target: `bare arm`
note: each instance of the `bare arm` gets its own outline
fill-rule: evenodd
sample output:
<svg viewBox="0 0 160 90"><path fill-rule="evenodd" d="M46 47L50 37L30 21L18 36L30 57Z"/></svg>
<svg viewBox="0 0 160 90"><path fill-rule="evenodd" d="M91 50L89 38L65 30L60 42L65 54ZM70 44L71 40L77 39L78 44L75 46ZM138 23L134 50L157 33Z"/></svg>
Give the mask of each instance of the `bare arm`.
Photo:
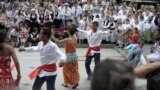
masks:
<svg viewBox="0 0 160 90"><path fill-rule="evenodd" d="M159 68L160 68L160 62L153 62L155 63L151 63L139 66L140 67L135 68L134 72L136 76L141 78L145 78L146 75L151 72Z"/></svg>
<svg viewBox="0 0 160 90"><path fill-rule="evenodd" d="M15 52L14 48L10 47L11 52L11 56L15 65L17 72L17 77L21 77L20 67L18 59Z"/></svg>
<svg viewBox="0 0 160 90"><path fill-rule="evenodd" d="M53 32L51 37L55 42L60 43L67 43L69 39L69 38L64 39L60 40L57 39L54 35L54 34Z"/></svg>

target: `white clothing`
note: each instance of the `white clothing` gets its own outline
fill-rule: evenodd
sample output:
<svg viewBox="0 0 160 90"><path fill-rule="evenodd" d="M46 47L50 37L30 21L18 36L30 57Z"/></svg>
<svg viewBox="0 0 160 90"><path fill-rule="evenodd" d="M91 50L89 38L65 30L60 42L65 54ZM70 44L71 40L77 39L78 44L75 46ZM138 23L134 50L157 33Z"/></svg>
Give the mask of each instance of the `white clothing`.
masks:
<svg viewBox="0 0 160 90"><path fill-rule="evenodd" d="M41 64L44 65L54 64L55 62L55 65L57 61L58 62L60 60L65 60L66 58L65 54L61 52L61 51L57 45L53 42L50 40L49 40L45 46L42 41L38 43L38 45L33 47L25 48L25 51L28 52L40 52ZM39 75L39 77L49 76L56 75L57 73L57 71L51 72L47 72L43 70L42 70Z"/></svg>
<svg viewBox="0 0 160 90"><path fill-rule="evenodd" d="M61 11L62 19L66 20L70 20L71 18L71 10L68 6L66 10L64 7Z"/></svg>
<svg viewBox="0 0 160 90"><path fill-rule="evenodd" d="M144 31L144 27L145 23L144 21L139 21L140 31Z"/></svg>
<svg viewBox="0 0 160 90"><path fill-rule="evenodd" d="M160 51L159 53L157 52L149 55L147 55L148 60L151 61L155 61L153 62L157 61L160 61Z"/></svg>
<svg viewBox="0 0 160 90"><path fill-rule="evenodd" d="M20 36L19 32L18 32L14 29L12 29L9 35L9 38L11 38L11 36L15 36L19 37Z"/></svg>
<svg viewBox="0 0 160 90"><path fill-rule="evenodd" d="M148 60L151 61L155 62L156 61L160 61L160 46L155 44L155 52L153 54L147 55Z"/></svg>
<svg viewBox="0 0 160 90"><path fill-rule="evenodd" d="M72 15L75 15L76 13L76 16L82 14L82 10L83 11L81 7L80 6L74 7L76 6L72 7L71 11Z"/></svg>
<svg viewBox="0 0 160 90"><path fill-rule="evenodd" d="M105 31L97 30L94 34L92 30L86 31L80 29L76 29L80 32L77 33L79 33L85 37L86 38L87 38L89 46L90 47L96 47L101 45L102 39L108 35L110 35L110 32L109 31ZM94 53L99 53L99 51L97 52L98 51L93 51L92 49L91 53L93 54Z"/></svg>
<svg viewBox="0 0 160 90"><path fill-rule="evenodd" d="M151 29L153 33L154 27L155 26L151 23L147 23L149 22L145 23L144 27L145 25L144 30L146 30Z"/></svg>
<svg viewBox="0 0 160 90"><path fill-rule="evenodd" d="M122 28L123 26L123 30L127 30L132 28L130 24L123 24Z"/></svg>

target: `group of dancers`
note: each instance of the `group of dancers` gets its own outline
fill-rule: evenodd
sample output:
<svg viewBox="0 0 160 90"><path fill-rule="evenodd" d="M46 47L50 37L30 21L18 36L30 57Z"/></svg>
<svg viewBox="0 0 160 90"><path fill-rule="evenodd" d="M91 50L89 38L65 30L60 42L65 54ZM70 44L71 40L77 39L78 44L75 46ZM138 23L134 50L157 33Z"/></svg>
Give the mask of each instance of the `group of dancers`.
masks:
<svg viewBox="0 0 160 90"><path fill-rule="evenodd" d="M80 77L78 69L78 57L76 53L76 51L77 39L75 34L77 31L82 34L85 35L88 40L89 44L89 48L86 55L86 59L85 64L86 70L88 77L87 79L90 80L92 75L92 70L91 72L90 65L93 57L95 60L95 65L97 65L100 61L100 47L102 40L103 37L112 33L109 31L101 31L97 30L98 26L98 22L93 22L92 25L92 29L88 31L78 29L77 30L75 25L68 26L67 31L69 37L62 40L58 40L54 35L54 31L52 31L48 28L47 27L41 28L39 36L40 41L37 46L30 47L26 48L21 47L19 50L21 52L25 51L26 52L38 52L40 53L40 57L41 65L34 70L29 76L30 80L35 79L35 81L32 88L34 90L40 90L42 86L45 81L47 84L47 90L55 90L55 82L57 74L57 68L56 63L59 62L59 66L64 68L63 69L64 83L62 83L62 86L67 87L71 85L72 89L75 89L79 84ZM12 57L17 70L17 77L20 82L21 74L19 64L13 48L4 43L5 35L2 31L0 33L3 38L2 37L1 49L2 47L1 54L4 59L5 59L3 63L5 67L2 70L3 74L1 77L1 81L3 81L5 85L0 87L5 88L4 90L8 88L13 88L14 84L14 82L11 74L10 65L10 61ZM65 51L66 55L60 50L56 43L52 42L54 41L58 43L63 43L65 46ZM6 68L5 64L9 64ZM11 77L6 77L7 74ZM4 72L10 72L9 74ZM10 69L9 70L9 71L6 70ZM18 80L17 83L19 83Z"/></svg>
<svg viewBox="0 0 160 90"><path fill-rule="evenodd" d="M67 32L69 37L66 38L61 40L57 39L54 35L56 33L49 28L45 27L41 28L39 36L40 41L37 46L30 47L26 48L21 47L19 50L21 52L25 51L26 52L39 52L40 54L40 59L41 65L34 70L34 71L29 74L29 78L32 80L35 79L35 81L33 85L32 90L40 90L44 82L48 83L47 84L47 90L55 90L55 82L57 75L57 68L56 63L59 62L59 67L63 67L64 84L63 82L61 86L67 87L71 86L73 90L74 89L79 85L80 75L79 76L78 65L78 57L76 53L77 38L76 37L75 33L77 32L85 36L88 41L89 46L88 50L86 54L85 66L87 75L88 75L87 79L90 80L92 76L92 72L90 68L90 63L91 65L92 58L94 58L95 66L97 66L100 62L100 46L103 38L104 36L112 34L112 31L108 30L109 31L102 31L98 30L98 22L94 21L96 22L92 22L91 30L85 31L78 28L76 28L76 26L72 24L67 28ZM0 77L1 83L1 88L3 88L3 90L11 90L16 86L18 86L21 78L21 75L19 63L13 47L9 46L10 45L5 44L5 40L6 36L4 32L2 30L0 33L1 38L0 40L1 42L0 47L1 53L0 51L1 59L2 63L0 64L1 72L1 79ZM156 70L160 67L159 62L154 62L157 61L160 58L154 57L154 61L151 61L146 63L142 63L138 66L135 67L131 62L131 66L132 64L135 69L135 74L140 77L144 77L148 74ZM11 63L11 58L12 58L15 64L17 71L17 79L13 80L11 73L10 65ZM131 42L131 46L135 46L136 47L131 49L133 49L133 51L142 49L143 45ZM63 43L65 46L65 51L66 55L60 50L56 43ZM159 55L159 48L157 48L155 53L152 55ZM157 37L158 42L157 40L156 44L160 45L159 44L159 37ZM129 62L130 62L130 58L127 58ZM143 60L140 57L139 61ZM136 42L139 39L135 39ZM129 51L130 55L131 51ZM151 75L150 78L152 77ZM155 81L155 76L154 79Z"/></svg>
<svg viewBox="0 0 160 90"><path fill-rule="evenodd" d="M30 79L36 79L32 87L32 90L40 90L44 82L48 83L47 84L47 90L55 90L55 82L57 75L57 68L56 63L60 62L58 66L63 67L63 75L64 81L61 85L67 88L71 86L72 89L76 89L79 84L80 76L78 69L78 57L76 53L77 38L80 44L84 38L88 40L88 50L86 54L85 66L86 72L88 76L87 78L89 81L92 77L92 72L90 66L92 60L94 57L95 67L99 64L101 59L100 56L100 47L102 40L110 41L118 44L120 48L124 49L128 54L126 59L135 69L135 74L140 77L148 77L150 78L157 75L150 75L154 70L158 69L160 65L157 61L159 60L160 54L159 43L160 45L160 33L158 29L160 21L158 10L156 11L155 7L147 5L142 5L139 10L135 8L133 2L128 5L124 2L117 4L115 0L102 0L102 5L95 5L89 2L85 2L82 6L79 3L75 2L70 7L69 3L65 3L60 5L46 1L41 4L32 3L30 8L26 2L22 2L20 6L17 7L17 9L3 9L0 18L0 23L6 27L12 29L9 35L12 40L13 44L17 44L18 40L20 40L16 37L21 38L21 46L26 46L24 45L29 38L32 43L33 40L33 47L23 48L24 47L19 48L19 52L39 52L41 65L34 70L29 76ZM18 86L20 82L21 76L20 66L15 52L13 47L6 44L5 41L7 35L1 29L0 34L0 90L11 90ZM55 28L68 25L66 31L69 36L63 39L58 39L55 35ZM144 41L150 43L155 42L154 49L153 53L149 55L145 56L143 52ZM17 72L17 78L18 79L14 80L11 74L11 58L13 59ZM65 50L65 55L58 47L57 43L61 43L64 44ZM71 24L72 21L76 25ZM127 44L130 43L130 45Z"/></svg>

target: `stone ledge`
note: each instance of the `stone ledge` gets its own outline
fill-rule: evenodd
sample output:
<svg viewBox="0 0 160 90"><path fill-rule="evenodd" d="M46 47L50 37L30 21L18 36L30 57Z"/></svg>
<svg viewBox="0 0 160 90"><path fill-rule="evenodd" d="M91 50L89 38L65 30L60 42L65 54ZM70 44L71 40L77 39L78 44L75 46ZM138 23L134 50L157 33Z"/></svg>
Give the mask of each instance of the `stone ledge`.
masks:
<svg viewBox="0 0 160 90"><path fill-rule="evenodd" d="M115 46L114 47L114 48L118 53L122 55L122 57L126 58L127 57L127 53L123 50Z"/></svg>

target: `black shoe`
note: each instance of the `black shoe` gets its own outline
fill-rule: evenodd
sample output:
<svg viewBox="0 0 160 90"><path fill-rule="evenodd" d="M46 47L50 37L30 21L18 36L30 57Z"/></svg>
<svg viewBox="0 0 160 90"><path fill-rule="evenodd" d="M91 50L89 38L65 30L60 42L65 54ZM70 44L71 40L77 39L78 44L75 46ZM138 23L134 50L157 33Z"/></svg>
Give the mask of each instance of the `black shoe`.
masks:
<svg viewBox="0 0 160 90"><path fill-rule="evenodd" d="M114 45L117 46L119 46L119 44Z"/></svg>
<svg viewBox="0 0 160 90"><path fill-rule="evenodd" d="M76 89L79 84L76 84L76 85L72 87L72 89Z"/></svg>
<svg viewBox="0 0 160 90"><path fill-rule="evenodd" d="M63 83L61 84L62 86L67 88L69 86Z"/></svg>

